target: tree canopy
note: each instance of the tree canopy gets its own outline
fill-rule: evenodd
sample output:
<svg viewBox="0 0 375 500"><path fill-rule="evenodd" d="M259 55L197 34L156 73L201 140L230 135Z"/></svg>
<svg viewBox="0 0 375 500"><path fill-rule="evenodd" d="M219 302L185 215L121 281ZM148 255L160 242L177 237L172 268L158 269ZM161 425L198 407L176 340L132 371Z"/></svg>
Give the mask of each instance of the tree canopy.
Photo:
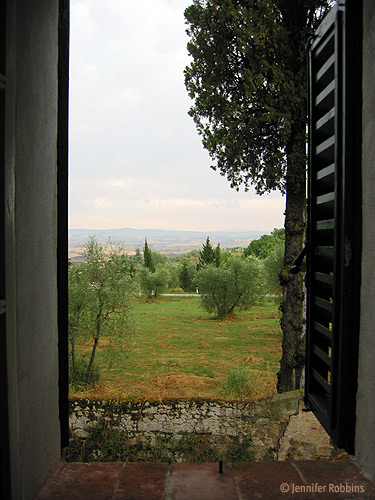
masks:
<svg viewBox="0 0 375 500"><path fill-rule="evenodd" d="M227 177L233 187L238 188L242 183L247 190L251 183L259 194L277 189L286 192L287 156L293 154L305 155L305 151L297 151L290 147L296 140L296 132L301 135L304 144L306 129L299 124L306 124L306 79L305 44L329 2L322 0L276 0L272 1L224 0L195 0L185 12L190 40L187 47L193 61L185 70L185 85L194 103L189 112L196 125L204 146L216 163L211 167ZM302 167L297 183L303 182L306 173ZM293 124L298 124L299 130L294 129Z"/></svg>
<svg viewBox="0 0 375 500"><path fill-rule="evenodd" d="M248 246L244 251L244 255L247 256L252 255L263 259L267 257L275 248L285 244L285 233L284 229L279 229L275 228L270 234L265 234L260 237L262 238L252 240Z"/></svg>

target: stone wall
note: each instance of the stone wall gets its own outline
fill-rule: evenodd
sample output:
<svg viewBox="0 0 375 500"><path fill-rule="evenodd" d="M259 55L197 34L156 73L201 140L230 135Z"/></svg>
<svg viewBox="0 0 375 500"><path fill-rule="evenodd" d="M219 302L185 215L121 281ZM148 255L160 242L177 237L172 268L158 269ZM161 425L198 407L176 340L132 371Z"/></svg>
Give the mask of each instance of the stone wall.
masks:
<svg viewBox="0 0 375 500"><path fill-rule="evenodd" d="M188 461L208 461L223 460L228 461L271 460L294 458L310 459L319 457L326 458L332 455L334 449L330 446L328 437L312 414L301 411L302 396L299 390L256 401L198 401L200 400L153 402L127 402L83 400L71 400L70 426L72 435L71 445L66 456L68 460L88 460L161 461L175 462Z"/></svg>

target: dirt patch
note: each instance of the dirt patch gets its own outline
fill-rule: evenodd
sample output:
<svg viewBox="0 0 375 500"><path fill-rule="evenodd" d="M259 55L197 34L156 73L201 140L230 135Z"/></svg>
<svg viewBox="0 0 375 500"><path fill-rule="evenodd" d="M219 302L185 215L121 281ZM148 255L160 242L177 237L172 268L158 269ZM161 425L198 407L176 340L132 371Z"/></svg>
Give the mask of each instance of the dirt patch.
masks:
<svg viewBox="0 0 375 500"><path fill-rule="evenodd" d="M182 398L180 397L193 398L197 393L202 397L209 396L212 390L215 385L215 381L208 377L182 374L168 374L170 375L156 377L143 382L141 386L143 396L146 400L151 393L154 397L156 393L158 397L157 399L174 398Z"/></svg>

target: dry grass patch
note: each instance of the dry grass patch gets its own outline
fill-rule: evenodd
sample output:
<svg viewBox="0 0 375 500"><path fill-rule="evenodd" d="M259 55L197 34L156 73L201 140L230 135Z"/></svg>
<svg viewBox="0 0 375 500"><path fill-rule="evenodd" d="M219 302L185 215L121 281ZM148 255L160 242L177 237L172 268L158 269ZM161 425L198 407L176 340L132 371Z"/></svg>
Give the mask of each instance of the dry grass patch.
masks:
<svg viewBox="0 0 375 500"><path fill-rule="evenodd" d="M223 397L222 384L229 371L243 367L248 372L252 398L270 395L276 392L276 376L281 355L281 335L277 305L271 302L239 314L229 319L221 320L214 319L201 309L198 297L163 297L152 303L140 303L135 312L138 328L135 343L123 358L111 366L102 351L98 350L98 363L101 369L101 384L87 392L87 397L93 397L95 391L102 396L116 394L122 399L141 399L196 398L217 399Z"/></svg>
<svg viewBox="0 0 375 500"><path fill-rule="evenodd" d="M215 381L207 377L193 375L179 374L170 374L168 375L155 377L143 382L141 386L143 399L157 399L161 400L168 399L189 399L197 397L198 393L200 398L211 399L217 389Z"/></svg>

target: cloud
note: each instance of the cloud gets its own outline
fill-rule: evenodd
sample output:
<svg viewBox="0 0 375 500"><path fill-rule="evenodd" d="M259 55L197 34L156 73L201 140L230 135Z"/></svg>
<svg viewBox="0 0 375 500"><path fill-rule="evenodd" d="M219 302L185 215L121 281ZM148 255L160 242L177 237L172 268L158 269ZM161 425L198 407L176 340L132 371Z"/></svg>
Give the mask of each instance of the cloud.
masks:
<svg viewBox="0 0 375 500"><path fill-rule="evenodd" d="M184 86L183 69L189 62L186 46L187 40L183 12L192 0L141 0L137 2L126 2L122 0L71 0L70 151L70 227L102 228L129 227L180 229L227 229L235 227L270 230L283 224L284 201L279 194L259 198L253 192L245 193L231 190L227 181L210 169L211 159L203 147L192 120L187 113L191 103Z"/></svg>

